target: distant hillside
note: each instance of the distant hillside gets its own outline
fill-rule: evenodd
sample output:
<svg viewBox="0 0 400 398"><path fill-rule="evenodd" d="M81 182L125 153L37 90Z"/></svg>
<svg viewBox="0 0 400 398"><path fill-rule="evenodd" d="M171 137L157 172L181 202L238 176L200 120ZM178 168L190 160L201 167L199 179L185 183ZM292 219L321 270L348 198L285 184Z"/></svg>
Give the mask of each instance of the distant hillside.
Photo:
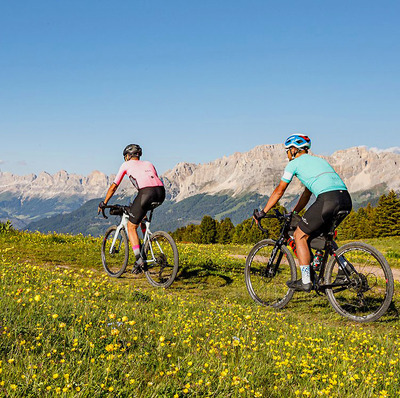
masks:
<svg viewBox="0 0 400 398"><path fill-rule="evenodd" d="M28 225L27 230L34 231L39 231L44 233L51 232L75 234L81 233L87 235L98 236L110 226L113 225L114 221L111 217L107 220L102 218L103 217L97 214L97 209L100 199L94 199L87 202L79 208L71 212L72 213L61 214L39 220Z"/></svg>
<svg viewBox="0 0 400 398"><path fill-rule="evenodd" d="M205 215L209 215L218 221L229 217L235 226L250 217L254 209L264 206L269 197L254 193L250 193L234 197L227 195L213 195L199 194L177 202L166 200L160 207L155 210L152 225L152 230L162 229L168 231L174 231L178 228L190 224L199 224ZM110 216L107 221L97 214L97 206L101 199L94 199L85 203L82 207L68 214L57 215L34 222L28 225L27 229L31 231L69 233L76 234L81 233L85 235L100 236L109 226L119 222L119 217ZM379 196L385 191L383 187L373 192L358 192L352 195L355 210L370 203L375 206ZM295 196L292 201L285 204L288 209L292 208L297 201ZM125 198L117 198L113 203L128 204Z"/></svg>
<svg viewBox="0 0 400 398"><path fill-rule="evenodd" d="M44 217L48 217L69 212L80 207L85 202L80 196L72 196L62 197L58 196L53 198L42 198L38 197L26 198L23 200L16 194L9 192L0 193L0 220L11 220L15 228L22 229L26 227L30 222L35 221Z"/></svg>
<svg viewBox="0 0 400 398"><path fill-rule="evenodd" d="M162 206L155 210L152 225L152 230L163 229L169 231L174 231L179 227L192 223L199 224L204 215L209 215L217 219L230 218L235 225L250 217L254 208L257 208L266 203L267 197L252 193L235 198L225 195L208 195L202 194L191 197L177 203L172 201L165 201ZM87 202L80 208L68 214L58 215L30 223L27 229L31 231L69 233L76 234L80 233L95 236L102 235L109 225L119 222L119 217L110 216L108 220L103 219L100 215L97 215L97 207L100 199L95 199ZM117 203L124 203L120 201Z"/></svg>

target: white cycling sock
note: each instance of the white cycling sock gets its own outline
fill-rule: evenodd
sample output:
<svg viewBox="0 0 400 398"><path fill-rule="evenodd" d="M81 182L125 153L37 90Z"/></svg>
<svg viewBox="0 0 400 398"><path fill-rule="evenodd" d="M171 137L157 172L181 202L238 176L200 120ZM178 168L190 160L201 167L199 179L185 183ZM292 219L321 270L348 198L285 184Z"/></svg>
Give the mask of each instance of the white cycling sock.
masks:
<svg viewBox="0 0 400 398"><path fill-rule="evenodd" d="M310 274L310 265L300 265L300 267L302 278L302 283L305 284L311 283Z"/></svg>

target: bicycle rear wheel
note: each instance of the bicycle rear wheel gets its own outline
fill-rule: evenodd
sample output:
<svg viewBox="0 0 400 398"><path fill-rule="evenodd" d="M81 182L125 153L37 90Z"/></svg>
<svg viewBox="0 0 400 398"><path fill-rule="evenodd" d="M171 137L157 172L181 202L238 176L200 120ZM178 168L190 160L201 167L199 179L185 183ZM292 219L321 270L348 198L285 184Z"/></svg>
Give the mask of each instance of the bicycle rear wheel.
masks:
<svg viewBox="0 0 400 398"><path fill-rule="evenodd" d="M245 268L245 280L247 289L253 300L259 304L266 306L271 306L277 309L283 308L290 300L293 296L294 290L288 288L286 282L292 280L296 280L296 265L292 255L286 246L281 246L277 253L273 262L273 267L269 268L267 266L276 242L270 239L259 241L252 249L247 258Z"/></svg>
<svg viewBox="0 0 400 398"><path fill-rule="evenodd" d="M111 226L106 232L102 245L101 254L103 266L107 274L113 277L120 277L125 271L128 263L129 253L129 248L128 239L125 230L121 229L116 239L114 247L113 244L112 246L117 229L117 226Z"/></svg>
<svg viewBox="0 0 400 398"><path fill-rule="evenodd" d="M170 286L174 281L178 271L179 261L179 257L177 247L172 237L167 233L163 231L159 231L152 234L146 243L144 248L146 256L146 269L145 274L147 279L152 286L166 288Z"/></svg>
<svg viewBox="0 0 400 398"><path fill-rule="evenodd" d="M392 272L386 260L380 252L373 247L362 242L351 242L339 248L336 252L336 256L346 261L346 269L350 270L350 277L345 276L343 271L340 270L338 261L333 255L327 266L325 274L325 284L337 283L341 283L344 285L325 290L332 307L341 315L356 322L367 322L374 321L381 317L387 310L390 305L393 296L394 288L394 284Z"/></svg>

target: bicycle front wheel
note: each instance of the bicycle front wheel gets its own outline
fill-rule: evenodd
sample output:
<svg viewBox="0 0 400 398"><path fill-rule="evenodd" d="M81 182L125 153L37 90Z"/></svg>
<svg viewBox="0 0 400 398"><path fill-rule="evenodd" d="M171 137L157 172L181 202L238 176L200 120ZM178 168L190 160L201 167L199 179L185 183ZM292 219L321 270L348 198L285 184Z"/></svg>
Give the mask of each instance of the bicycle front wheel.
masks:
<svg viewBox="0 0 400 398"><path fill-rule="evenodd" d="M269 239L258 242L252 249L247 258L245 268L245 280L247 289L250 295L255 302L265 306L271 306L276 309L284 308L293 296L294 290L288 288L285 282L296 280L296 265L292 255L286 246L281 246L279 250L276 252L275 257L271 265L268 264L276 243L274 240Z"/></svg>
<svg viewBox="0 0 400 398"><path fill-rule="evenodd" d="M350 277L346 276L339 266L338 260L332 256L327 266L325 277L325 284L330 284L334 283L342 285L325 290L332 307L341 315L356 322L367 322L374 321L381 317L387 310L391 303L394 291L394 284L392 272L389 265L384 257L378 250L371 246L362 242L353 242L345 245L336 250L336 256L344 261L346 268L350 273Z"/></svg>
<svg viewBox="0 0 400 398"><path fill-rule="evenodd" d="M159 231L152 234L146 243L144 248L146 256L146 269L145 274L147 279L152 286L166 288L170 286L174 281L178 271L179 262L178 249L172 237L167 233L163 231Z"/></svg>
<svg viewBox="0 0 400 398"><path fill-rule="evenodd" d="M128 263L129 253L129 248L128 239L125 230L121 229L115 238L117 231L117 226L111 226L106 232L102 245L101 254L103 266L106 273L112 277L120 277L125 271Z"/></svg>

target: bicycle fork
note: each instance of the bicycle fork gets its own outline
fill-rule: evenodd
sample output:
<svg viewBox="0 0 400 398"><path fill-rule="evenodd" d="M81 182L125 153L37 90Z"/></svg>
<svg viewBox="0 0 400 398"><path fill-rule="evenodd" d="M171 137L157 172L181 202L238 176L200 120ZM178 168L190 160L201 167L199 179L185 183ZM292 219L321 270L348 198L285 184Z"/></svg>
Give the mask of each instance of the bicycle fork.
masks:
<svg viewBox="0 0 400 398"><path fill-rule="evenodd" d="M119 239L119 244L117 249L116 247L116 243L121 230L123 228L122 226L118 226L115 232L115 234L111 245L109 251L110 254L118 253L122 244L122 238Z"/></svg>
<svg viewBox="0 0 400 398"><path fill-rule="evenodd" d="M277 243L273 249L270 257L268 261L267 266L265 270L265 276L267 277L271 277L271 278L275 276L279 265L281 261L283 256L283 252L281 251L280 250L281 245L278 241ZM277 254L279 250L278 258L274 265L274 261L277 255Z"/></svg>
<svg viewBox="0 0 400 398"><path fill-rule="evenodd" d="M129 242L128 229L127 227L128 217L124 215L122 218L120 225L118 225L117 229L116 229L114 237L111 245L109 250L110 254L111 255L116 252L116 250L120 251L119 250L120 248L122 243L122 239L120 239L118 249L116 249L115 248L118 237L122 229L124 229L128 238L128 240Z"/></svg>

